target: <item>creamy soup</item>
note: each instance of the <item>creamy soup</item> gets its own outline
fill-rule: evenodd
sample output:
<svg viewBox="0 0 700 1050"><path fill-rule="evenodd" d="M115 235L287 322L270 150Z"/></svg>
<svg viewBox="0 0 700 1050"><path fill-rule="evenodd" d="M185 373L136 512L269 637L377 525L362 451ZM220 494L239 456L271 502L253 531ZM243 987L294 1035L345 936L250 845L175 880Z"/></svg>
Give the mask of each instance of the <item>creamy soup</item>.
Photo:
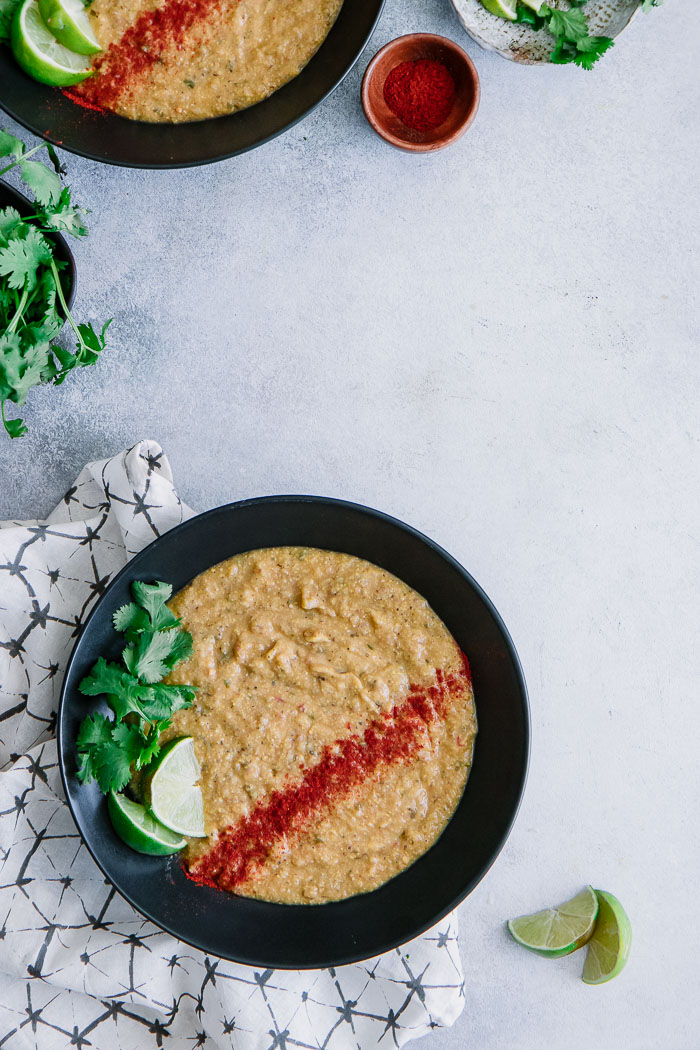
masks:
<svg viewBox="0 0 700 1050"><path fill-rule="evenodd" d="M297 75L313 56L329 32L342 4L340 0L125 0L95 0L90 7L90 20L104 52L95 59L96 75L68 93L134 120L174 123L197 120L227 114L260 102Z"/></svg>
<svg viewBox="0 0 700 1050"><path fill-rule="evenodd" d="M379 567L352 556L310 548L285 547L248 552L212 567L174 597L170 604L194 638L194 656L175 670L170 680L199 686L194 706L176 713L166 736L192 735L201 767L207 838L190 842L184 856L189 875L199 881L249 896L290 904L332 901L376 888L421 856L442 832L462 794L471 763L476 727L474 700L467 661L445 626L419 594Z"/></svg>

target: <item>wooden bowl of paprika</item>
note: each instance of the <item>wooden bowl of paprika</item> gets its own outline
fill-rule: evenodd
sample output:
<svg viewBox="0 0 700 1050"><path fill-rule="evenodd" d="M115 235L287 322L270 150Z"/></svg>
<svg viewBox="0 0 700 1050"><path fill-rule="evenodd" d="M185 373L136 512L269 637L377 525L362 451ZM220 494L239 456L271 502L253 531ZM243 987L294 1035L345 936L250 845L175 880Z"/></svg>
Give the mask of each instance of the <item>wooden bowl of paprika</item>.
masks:
<svg viewBox="0 0 700 1050"><path fill-rule="evenodd" d="M480 82L475 66L464 50L448 38L437 35L416 33L400 37L386 44L372 59L364 75L361 94L364 113L373 129L388 143L407 152L432 152L450 145L463 135L475 118L480 101Z"/></svg>

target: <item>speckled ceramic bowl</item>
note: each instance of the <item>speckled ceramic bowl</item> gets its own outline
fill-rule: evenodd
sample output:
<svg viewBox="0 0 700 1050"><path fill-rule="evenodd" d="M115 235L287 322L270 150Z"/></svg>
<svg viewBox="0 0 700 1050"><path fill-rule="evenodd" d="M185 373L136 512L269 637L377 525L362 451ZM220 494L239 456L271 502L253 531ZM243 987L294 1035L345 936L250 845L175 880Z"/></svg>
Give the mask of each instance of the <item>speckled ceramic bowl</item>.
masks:
<svg viewBox="0 0 700 1050"><path fill-rule="evenodd" d="M91 159L117 165L153 169L188 167L220 161L259 146L290 128L307 115L338 86L358 59L372 32L381 12L383 0L345 0L337 20L322 45L299 75L258 104L221 117L179 124L159 124L127 120L113 113L93 112L75 104L57 90L31 80L17 65L8 46L0 46L0 108L31 132L57 146Z"/></svg>
<svg viewBox="0 0 700 1050"><path fill-rule="evenodd" d="M524 64L539 64L547 62L553 46L551 36L545 31L537 31L526 25L507 21L491 14L484 8L480 0L451 0L462 24L471 37L485 49L495 51L503 57ZM592 34L615 37L625 29L639 9L639 0L588 0L585 10Z"/></svg>

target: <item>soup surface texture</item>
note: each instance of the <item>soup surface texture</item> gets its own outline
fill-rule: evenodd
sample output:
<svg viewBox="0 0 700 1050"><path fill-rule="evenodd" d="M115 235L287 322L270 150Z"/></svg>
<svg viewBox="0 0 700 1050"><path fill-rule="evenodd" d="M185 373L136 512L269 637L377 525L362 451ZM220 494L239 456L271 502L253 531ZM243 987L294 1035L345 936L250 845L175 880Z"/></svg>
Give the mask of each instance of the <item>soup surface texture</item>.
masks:
<svg viewBox="0 0 700 1050"><path fill-rule="evenodd" d="M178 123L224 115L258 103L294 78L310 60L330 31L343 0L123 0L94 0L89 9L92 26L104 52L95 61L96 74L70 93L131 119L153 122Z"/></svg>
<svg viewBox="0 0 700 1050"><path fill-rule="evenodd" d="M197 881L248 896L286 903L321 903L372 890L410 865L436 841L459 802L470 769L476 726L474 699L466 657L424 598L393 575L357 557L311 548L283 547L248 552L211 567L175 596L169 604L194 638L194 655L174 671L170 680L195 684L199 690L193 707L176 712L166 736L192 735L201 768L207 839L191 840L184 855L187 873Z"/></svg>

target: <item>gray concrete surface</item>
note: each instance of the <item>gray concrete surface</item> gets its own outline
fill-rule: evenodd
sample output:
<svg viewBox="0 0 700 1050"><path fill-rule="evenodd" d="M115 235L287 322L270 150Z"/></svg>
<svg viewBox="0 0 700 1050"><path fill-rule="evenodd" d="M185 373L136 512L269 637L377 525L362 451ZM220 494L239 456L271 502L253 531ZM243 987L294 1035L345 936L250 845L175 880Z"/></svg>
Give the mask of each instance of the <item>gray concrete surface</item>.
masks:
<svg viewBox="0 0 700 1050"><path fill-rule="evenodd" d="M533 718L532 770L519 820L497 865L461 909L467 1008L454 1029L425 1038L420 1050L606 1048L696 1050L700 1020L696 973L700 714L698 710L698 161L698 14L679 0L638 19L593 73L558 67L525 69L481 51L464 35L446 0L389 0L379 29L353 75L313 116L285 136L244 157L202 170L154 173L113 169L66 156L76 198L92 209L90 239L76 248L80 271L78 314L97 319L114 315L110 346L99 366L29 399L30 437L0 444L0 517L44 515L88 459L105 456L146 435L162 442L184 498L197 509L253 494L304 491L357 499L405 518L451 549L490 593L511 629L529 681ZM476 124L456 147L426 159L391 151L366 126L357 96L368 55L393 36L411 30L441 31L467 46L482 76L483 102ZM562 899L589 881L615 892L628 906L636 936L625 975L602 989L580 983L581 956L550 963L518 950L503 931L506 917Z"/></svg>

